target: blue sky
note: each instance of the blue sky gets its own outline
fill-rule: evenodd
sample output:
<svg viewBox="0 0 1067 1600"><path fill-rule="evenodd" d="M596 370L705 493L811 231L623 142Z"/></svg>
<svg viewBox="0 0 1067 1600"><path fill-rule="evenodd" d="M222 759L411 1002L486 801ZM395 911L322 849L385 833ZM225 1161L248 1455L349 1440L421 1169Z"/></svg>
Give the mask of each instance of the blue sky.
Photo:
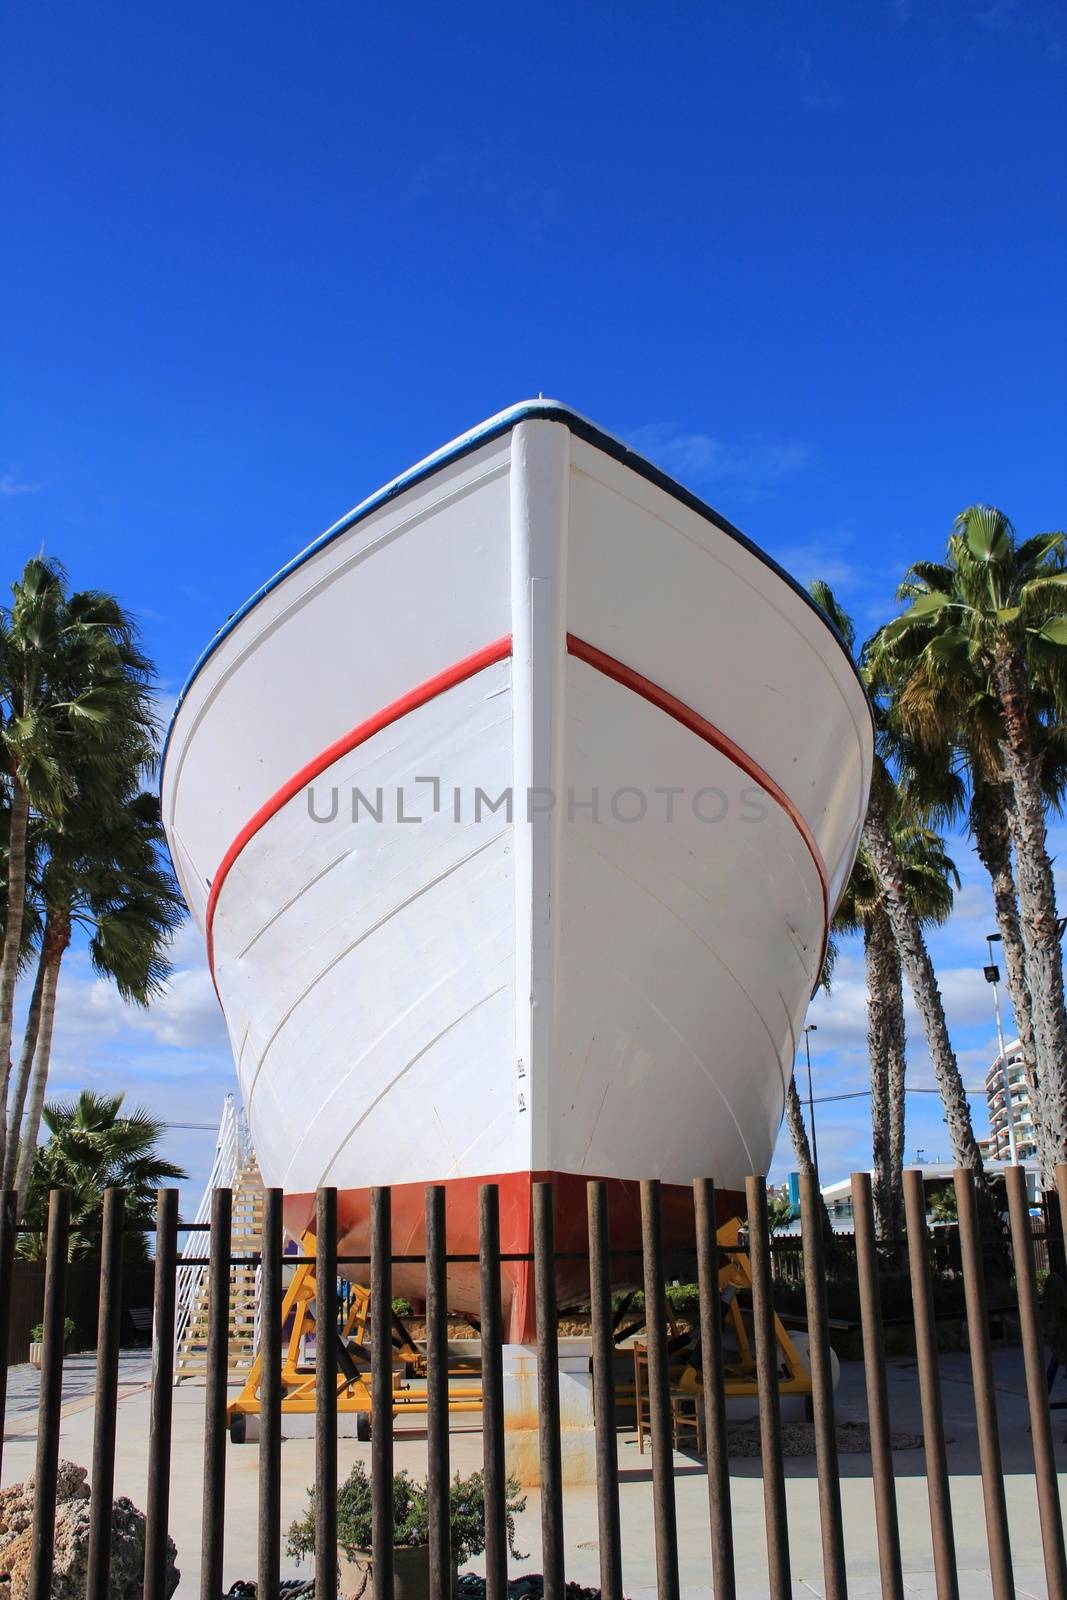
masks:
<svg viewBox="0 0 1067 1600"><path fill-rule="evenodd" d="M74 581L112 588L139 614L169 697L213 629L278 565L355 501L445 439L513 400L542 391L565 400L650 453L781 559L801 580L828 577L866 630L885 617L908 559L937 553L954 512L977 498L1002 504L1025 532L1064 523L1067 25L1062 6L1040 0L693 3L373 8L348 4L42 4L8 11L0 95L5 184L0 288L6 313L0 403L0 548L11 573L41 544L68 563ZM227 1048L195 939L185 932L171 994L145 1018L93 987L76 952L63 982L55 1088L115 1082L177 1120L213 1121L229 1079ZM955 846L967 882L959 914L934 944L968 1081L977 1081L993 1040L988 991L976 973L990 909L969 845ZM833 999L818 1002L817 1083L826 1092L863 1083L861 974L846 950ZM866 1160L863 1101L820 1115L820 1147L827 1176ZM913 1098L907 1146L945 1151L936 1102ZM175 1131L172 1147L201 1180L211 1139ZM915 1029L914 1081L930 1081Z"/></svg>

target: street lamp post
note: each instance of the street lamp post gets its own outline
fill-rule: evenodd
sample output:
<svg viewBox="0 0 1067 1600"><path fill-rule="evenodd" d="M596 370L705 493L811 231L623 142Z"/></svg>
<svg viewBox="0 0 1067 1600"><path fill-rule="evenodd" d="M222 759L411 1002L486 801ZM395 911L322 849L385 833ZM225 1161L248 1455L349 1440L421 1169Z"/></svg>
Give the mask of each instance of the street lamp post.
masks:
<svg viewBox="0 0 1067 1600"><path fill-rule="evenodd" d="M1018 1164L1017 1144L1015 1130L1015 1122L1008 1071L999 997L999 968L993 958L993 943L1002 939L998 932L987 936L989 963L984 969L984 975L992 988L1002 1083L1006 1107L1010 1162L1014 1165Z"/></svg>
<svg viewBox="0 0 1067 1600"><path fill-rule="evenodd" d="M808 1024L803 1028L806 1055L809 1107L809 1116L811 1127L813 1165L817 1179L819 1170L813 1091L809 1036L811 1032L817 1031L817 1024Z"/></svg>

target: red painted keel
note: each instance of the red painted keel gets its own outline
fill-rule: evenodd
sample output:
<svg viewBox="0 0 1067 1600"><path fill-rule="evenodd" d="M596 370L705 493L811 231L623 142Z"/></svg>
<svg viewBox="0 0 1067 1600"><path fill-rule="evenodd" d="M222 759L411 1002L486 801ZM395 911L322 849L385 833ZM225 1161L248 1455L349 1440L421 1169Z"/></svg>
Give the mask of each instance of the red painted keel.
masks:
<svg viewBox="0 0 1067 1600"><path fill-rule="evenodd" d="M557 1254L587 1256L586 1175L534 1172L445 1180L448 1254L478 1256L478 1190L483 1183L496 1183L499 1189L501 1254L525 1255L532 1252L532 1186L537 1181L552 1181L555 1192L555 1225ZM641 1284L640 1183L611 1178L608 1183L614 1287L621 1289ZM504 1261L501 1272L505 1338L508 1343L530 1343L535 1337L533 1264L528 1261ZM391 1187L393 1256L423 1255L425 1185L405 1184ZM694 1199L688 1185L665 1185L661 1189L664 1251L669 1255L691 1253L695 1242ZM339 1254L368 1255L370 1246L370 1189L345 1190L338 1195ZM479 1269L475 1261L448 1265L449 1306L457 1313L479 1313ZM558 1301L563 1308L582 1304L588 1297L588 1267L585 1259L557 1261ZM315 1196L287 1193L284 1204L286 1229L295 1237L315 1227ZM425 1274L422 1264L393 1264L393 1293L418 1301L425 1296ZM718 1224L743 1213L745 1197L738 1191L716 1190ZM369 1279L368 1267L349 1268L356 1281Z"/></svg>

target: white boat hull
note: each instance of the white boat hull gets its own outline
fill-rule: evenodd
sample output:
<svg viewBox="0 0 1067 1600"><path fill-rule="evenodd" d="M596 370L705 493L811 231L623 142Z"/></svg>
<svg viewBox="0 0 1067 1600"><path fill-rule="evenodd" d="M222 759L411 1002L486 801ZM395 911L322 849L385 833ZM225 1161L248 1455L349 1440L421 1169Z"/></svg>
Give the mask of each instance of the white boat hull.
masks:
<svg viewBox="0 0 1067 1600"><path fill-rule="evenodd" d="M177 872L208 945L263 1176L299 1198L326 1184L359 1197L371 1186L447 1182L472 1195L478 1179L557 1174L682 1185L707 1174L731 1192L769 1164L808 997L819 977L829 915L851 870L864 814L872 753L869 707L839 641L803 594L734 531L639 460L564 409L541 403L502 414L364 505L288 567L228 625L198 666L175 715L163 770L164 818ZM355 1239L365 1207L350 1207Z"/></svg>

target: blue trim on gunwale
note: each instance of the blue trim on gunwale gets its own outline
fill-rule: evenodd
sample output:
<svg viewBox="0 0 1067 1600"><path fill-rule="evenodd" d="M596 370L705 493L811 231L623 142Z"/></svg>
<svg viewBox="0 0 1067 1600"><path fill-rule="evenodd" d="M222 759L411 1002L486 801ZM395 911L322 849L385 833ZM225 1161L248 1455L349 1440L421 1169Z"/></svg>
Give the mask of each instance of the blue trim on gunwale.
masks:
<svg viewBox="0 0 1067 1600"><path fill-rule="evenodd" d="M713 508L630 447L561 403L542 399L518 403L466 433L407 470L359 504L286 563L228 618L196 659L179 694L169 722L160 761L160 791L175 723L189 689L215 650L259 602L316 553L385 504L438 471L506 433L525 420L551 420L567 426L572 433L604 452L703 517L751 553L789 586L812 609L839 646L862 691L873 726L873 713L866 689L850 653L841 636L811 595L773 558Z"/></svg>

